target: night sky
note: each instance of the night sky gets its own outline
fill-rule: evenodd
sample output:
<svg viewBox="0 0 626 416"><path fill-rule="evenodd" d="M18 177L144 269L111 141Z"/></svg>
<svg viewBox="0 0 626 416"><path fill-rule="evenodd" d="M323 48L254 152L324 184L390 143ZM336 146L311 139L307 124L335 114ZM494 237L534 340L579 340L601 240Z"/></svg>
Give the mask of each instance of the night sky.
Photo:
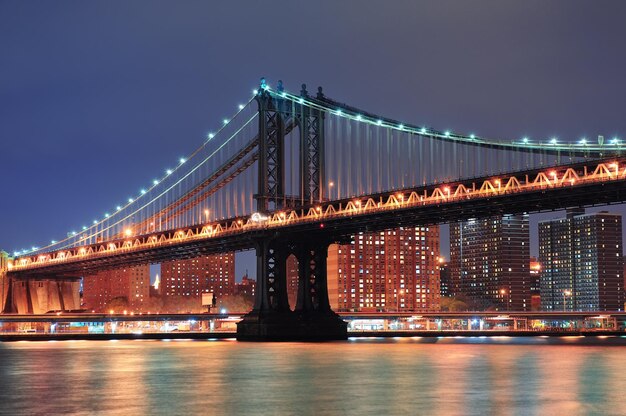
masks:
<svg viewBox="0 0 626 416"><path fill-rule="evenodd" d="M560 141L576 140L583 136L626 137L626 1L394 1L250 2L162 1L0 1L0 181L0 248L9 251L42 245L88 223L132 195L201 144L209 131L218 129L221 119L232 114L238 104L247 101L262 75L272 83L281 78L288 89L297 92L304 81L312 91L321 84L327 96L396 119L450 130L511 139L558 137ZM249 255L237 257L238 278L251 264Z"/></svg>

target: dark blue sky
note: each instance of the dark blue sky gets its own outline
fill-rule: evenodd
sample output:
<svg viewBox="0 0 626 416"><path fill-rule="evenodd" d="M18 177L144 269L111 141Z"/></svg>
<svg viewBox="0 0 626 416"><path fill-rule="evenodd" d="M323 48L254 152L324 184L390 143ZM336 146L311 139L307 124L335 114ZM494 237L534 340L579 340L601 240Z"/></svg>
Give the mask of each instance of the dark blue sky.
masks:
<svg viewBox="0 0 626 416"><path fill-rule="evenodd" d="M300 84L323 85L327 96L401 120L484 135L517 138L522 136L571 138L626 135L626 2L622 1L408 1L380 2L367 1L277 2L135 1L131 2L85 1L28 2L0 0L0 179L4 188L0 195L0 248L11 250L44 244L98 217L145 186L156 175L201 144L206 135L250 95L260 76L284 80L287 87L297 92ZM250 262L240 258L238 275Z"/></svg>

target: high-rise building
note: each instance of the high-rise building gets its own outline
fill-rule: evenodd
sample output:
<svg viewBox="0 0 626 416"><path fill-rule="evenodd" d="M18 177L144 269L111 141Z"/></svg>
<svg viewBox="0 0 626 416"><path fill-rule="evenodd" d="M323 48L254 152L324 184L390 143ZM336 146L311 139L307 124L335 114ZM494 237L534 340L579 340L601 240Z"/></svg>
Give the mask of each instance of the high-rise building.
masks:
<svg viewBox="0 0 626 416"><path fill-rule="evenodd" d="M168 261L161 264L161 292L164 297L175 296L193 298L201 298L201 294L213 292L218 299L234 293L234 276L235 272L234 253L221 254L205 256L183 260Z"/></svg>
<svg viewBox="0 0 626 416"><path fill-rule="evenodd" d="M473 304L477 310L490 309L520 311L530 310L531 304L529 265L529 236L528 215L507 215L482 219L472 219L450 225L451 258L450 263L451 290L454 295L466 295Z"/></svg>
<svg viewBox="0 0 626 416"><path fill-rule="evenodd" d="M150 270L149 265L140 265L131 267L102 271L92 275L85 276L83 280L83 302L86 309L98 312L103 312L111 300L115 298L124 298L132 310L141 310L143 303L149 298L150 290Z"/></svg>
<svg viewBox="0 0 626 416"><path fill-rule="evenodd" d="M358 233L350 245L330 245L327 263L329 299L332 308L341 311L439 311L440 288L438 261L440 255L438 226L402 228L374 233Z"/></svg>
<svg viewBox="0 0 626 416"><path fill-rule="evenodd" d="M529 270L530 276L531 307L531 311L537 311L541 310L540 291L541 264L535 257L531 257L530 262L530 266Z"/></svg>
<svg viewBox="0 0 626 416"><path fill-rule="evenodd" d="M584 209L569 209L564 218L539 222L539 260L543 267L540 283L542 309L549 311L621 311L624 307L624 291L622 233L622 215L603 212L585 214Z"/></svg>
<svg viewBox="0 0 626 416"><path fill-rule="evenodd" d="M452 296L450 276L450 270L449 265L441 256L438 260L439 265L440 281L440 292L442 297L447 297Z"/></svg>

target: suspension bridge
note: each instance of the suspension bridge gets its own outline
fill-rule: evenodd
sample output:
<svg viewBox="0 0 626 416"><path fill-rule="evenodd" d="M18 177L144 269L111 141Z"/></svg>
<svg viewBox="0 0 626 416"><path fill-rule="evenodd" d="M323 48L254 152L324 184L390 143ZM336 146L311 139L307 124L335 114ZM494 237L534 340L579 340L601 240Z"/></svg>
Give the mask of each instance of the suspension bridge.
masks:
<svg viewBox="0 0 626 416"><path fill-rule="evenodd" d="M326 258L329 244L347 241L358 231L380 231L401 226L428 225L496 215L543 211L626 201L626 158L622 154L622 143L618 138L561 142L555 138L541 140L488 138L405 123L356 108L327 97L321 88L311 95L304 85L299 93L286 92L281 82L273 89L263 79L258 89L217 132L210 134L201 146L132 197L67 235L42 246L12 253L3 269L0 304L4 313L40 313L50 309L79 310L78 290L80 277L101 270L232 251L255 249L257 257L257 295L253 309L238 325L238 339L345 339L347 325L330 309L326 280ZM299 289L294 312L289 307L286 286L286 258L294 253L299 263Z"/></svg>

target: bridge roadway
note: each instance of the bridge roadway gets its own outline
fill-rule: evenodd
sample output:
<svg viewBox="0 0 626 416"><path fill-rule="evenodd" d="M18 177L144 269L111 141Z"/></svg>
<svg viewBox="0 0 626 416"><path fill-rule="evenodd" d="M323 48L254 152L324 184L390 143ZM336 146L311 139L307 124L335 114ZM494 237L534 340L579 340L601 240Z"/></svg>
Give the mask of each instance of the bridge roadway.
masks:
<svg viewBox="0 0 626 416"><path fill-rule="evenodd" d="M66 260L37 263L35 259L23 268L18 263L8 270L8 277L19 279L82 276L98 270L187 258L216 253L253 249L258 240L272 238L282 241L297 241L303 238L340 242L359 232L375 232L402 226L418 226L444 223L496 215L557 210L569 207L602 205L626 202L626 157L621 157L505 174L498 177L487 177L400 190L348 199L331 201L299 208L300 214L316 210L321 214L269 226L261 221L255 224L228 230L229 224L251 224L250 217L235 218L220 222L227 231L213 235L201 236L202 225L181 231L194 233L193 238L173 238L182 229L126 238L144 243L137 248L95 254L82 257L76 256ZM167 243L150 245L145 242L155 235L167 235ZM403 203L412 194L428 196L421 203ZM124 240L102 242L91 246L95 252L99 246L113 244L122 247ZM369 209L365 207L368 200L382 201L384 207ZM388 207L385 202L394 197L400 200L394 207ZM505 189L514 177L522 186ZM322 215L330 209L336 210L339 215ZM454 191L463 188L468 190L455 196ZM353 210L345 209L351 205Z"/></svg>

